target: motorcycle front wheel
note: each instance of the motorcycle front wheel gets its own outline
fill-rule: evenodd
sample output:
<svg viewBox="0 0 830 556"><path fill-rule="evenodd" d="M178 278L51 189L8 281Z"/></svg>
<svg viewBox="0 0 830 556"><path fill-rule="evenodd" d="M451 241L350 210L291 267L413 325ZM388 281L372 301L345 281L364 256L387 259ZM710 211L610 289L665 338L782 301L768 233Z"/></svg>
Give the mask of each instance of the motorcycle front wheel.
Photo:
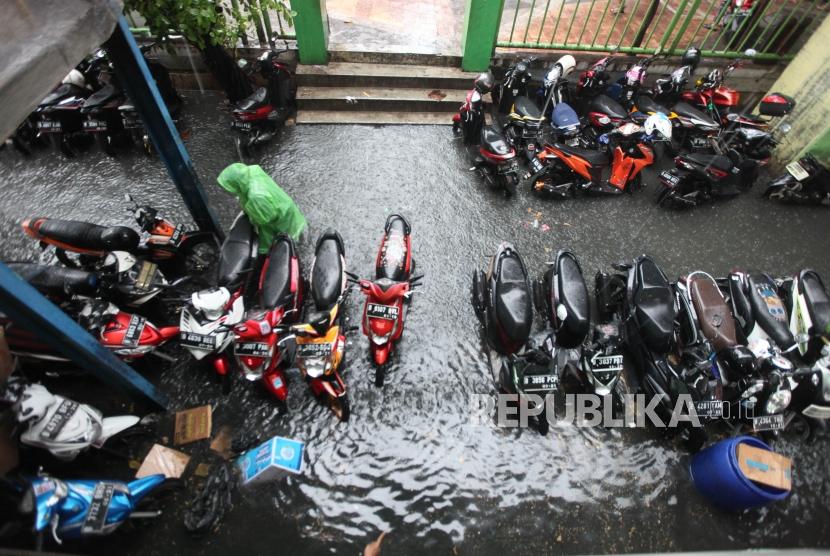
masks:
<svg viewBox="0 0 830 556"><path fill-rule="evenodd" d="M344 394L335 398L330 398L329 403L329 407L341 422L348 422L350 415L350 406L347 394Z"/></svg>
<svg viewBox="0 0 830 556"><path fill-rule="evenodd" d="M503 174L500 174L499 179L501 186L505 193L506 197L511 197L515 195L517 190L518 181L518 177L513 173L507 173Z"/></svg>

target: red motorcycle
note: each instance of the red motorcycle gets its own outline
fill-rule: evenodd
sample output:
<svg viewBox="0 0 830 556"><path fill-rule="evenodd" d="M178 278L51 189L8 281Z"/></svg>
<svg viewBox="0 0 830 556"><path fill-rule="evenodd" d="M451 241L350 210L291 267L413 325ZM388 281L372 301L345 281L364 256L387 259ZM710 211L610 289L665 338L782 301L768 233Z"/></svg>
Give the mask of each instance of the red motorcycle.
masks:
<svg viewBox="0 0 830 556"><path fill-rule="evenodd" d="M411 276L413 266L410 235L411 231L410 225L402 215L392 214L387 220L376 262L375 280L360 279L354 275L350 275L351 280L357 283L367 298L363 313L362 322L363 333L369 338L372 358L376 365L375 386L383 386L387 363L396 343L403 334L405 313L414 287L418 286L422 276Z"/></svg>
<svg viewBox="0 0 830 556"><path fill-rule="evenodd" d="M245 320L234 328L235 339L234 353L245 378L250 381L261 380L268 391L276 397L280 405L284 408L288 393L287 383L283 371L294 358L284 346L284 338L277 331L281 326L296 322L302 309L304 287L300 264L295 244L289 236L281 233L272 244L263 266L259 282L259 306L246 314Z"/></svg>

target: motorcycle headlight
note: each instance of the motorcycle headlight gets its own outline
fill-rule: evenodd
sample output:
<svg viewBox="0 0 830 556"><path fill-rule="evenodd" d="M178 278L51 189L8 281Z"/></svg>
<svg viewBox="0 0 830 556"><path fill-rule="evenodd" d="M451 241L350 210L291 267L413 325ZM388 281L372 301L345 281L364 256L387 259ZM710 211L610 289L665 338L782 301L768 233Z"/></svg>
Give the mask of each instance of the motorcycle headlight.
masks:
<svg viewBox="0 0 830 556"><path fill-rule="evenodd" d="M325 373L326 367L326 361L323 359L313 359L311 360L306 360L305 364L306 366L306 371L309 376L313 378L317 378L321 377Z"/></svg>
<svg viewBox="0 0 830 556"><path fill-rule="evenodd" d="M774 414L779 413L788 407L792 396L790 390L777 390L771 394L766 403L765 408L765 412L768 414Z"/></svg>
<svg viewBox="0 0 830 556"><path fill-rule="evenodd" d="M376 345L381 346L387 344L391 336L391 330L388 334L384 335L379 335L371 334L371 341Z"/></svg>

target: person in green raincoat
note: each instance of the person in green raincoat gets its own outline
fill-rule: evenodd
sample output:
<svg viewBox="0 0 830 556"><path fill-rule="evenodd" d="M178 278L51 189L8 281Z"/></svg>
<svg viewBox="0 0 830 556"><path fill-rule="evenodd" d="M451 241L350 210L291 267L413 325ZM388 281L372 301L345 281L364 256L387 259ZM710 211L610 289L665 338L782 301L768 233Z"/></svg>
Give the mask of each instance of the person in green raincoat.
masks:
<svg viewBox="0 0 830 556"><path fill-rule="evenodd" d="M286 233L296 240L305 229L307 225L306 219L293 200L260 166L235 163L225 168L216 179L222 188L236 196L242 209L256 229L259 237L259 253L267 253L275 237L280 233Z"/></svg>

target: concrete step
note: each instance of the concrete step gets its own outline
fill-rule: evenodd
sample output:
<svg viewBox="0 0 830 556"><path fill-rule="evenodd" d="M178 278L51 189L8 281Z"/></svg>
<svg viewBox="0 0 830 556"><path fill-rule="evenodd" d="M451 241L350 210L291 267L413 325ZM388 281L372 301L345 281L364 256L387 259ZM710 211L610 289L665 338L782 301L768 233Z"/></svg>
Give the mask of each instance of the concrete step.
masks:
<svg viewBox="0 0 830 556"><path fill-rule="evenodd" d="M454 89L470 89L477 74L463 71L459 68L411 64L389 64L333 62L326 65L300 65L297 69L297 82L299 86L356 87Z"/></svg>
<svg viewBox="0 0 830 556"><path fill-rule="evenodd" d="M339 62L385 64L414 65L456 67L461 67L462 56L443 54L399 53L367 51L338 50L336 45L329 45L329 63Z"/></svg>
<svg viewBox="0 0 830 556"><path fill-rule="evenodd" d="M347 124L392 125L396 124L417 125L452 125L452 114L445 112L430 112L368 111L330 111L302 110L297 113L295 124L299 125L306 124Z"/></svg>
<svg viewBox="0 0 830 556"><path fill-rule="evenodd" d="M299 110L388 111L415 112L455 112L464 101L467 91L459 89L448 90L415 88L373 88L351 87L318 87L300 86L297 91L297 105Z"/></svg>

